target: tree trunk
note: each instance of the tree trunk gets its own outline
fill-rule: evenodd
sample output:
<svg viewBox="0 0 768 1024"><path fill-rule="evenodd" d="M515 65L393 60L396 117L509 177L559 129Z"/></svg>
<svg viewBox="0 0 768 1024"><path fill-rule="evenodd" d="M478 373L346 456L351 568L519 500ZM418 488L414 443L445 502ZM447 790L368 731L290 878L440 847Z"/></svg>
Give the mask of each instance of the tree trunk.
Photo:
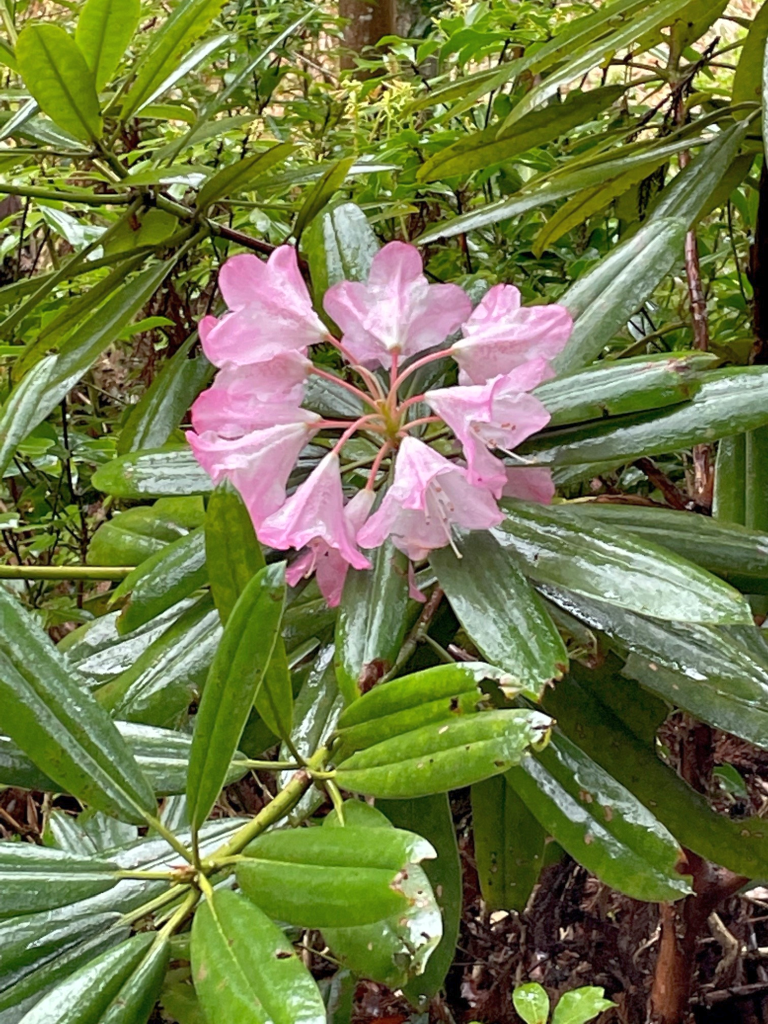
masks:
<svg viewBox="0 0 768 1024"><path fill-rule="evenodd" d="M397 0L339 0L339 16L349 20L344 32L344 43L346 52L342 55L341 66L347 69L355 67L355 55L362 55L365 48L376 45L383 36L396 34L398 26L397 21Z"/></svg>

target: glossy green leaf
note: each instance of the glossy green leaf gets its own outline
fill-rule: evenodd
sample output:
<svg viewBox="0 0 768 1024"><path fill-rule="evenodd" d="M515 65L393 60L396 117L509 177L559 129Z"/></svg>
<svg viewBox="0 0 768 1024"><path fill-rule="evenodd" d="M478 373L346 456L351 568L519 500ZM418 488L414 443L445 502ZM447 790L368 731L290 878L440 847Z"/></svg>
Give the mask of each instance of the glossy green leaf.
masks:
<svg viewBox="0 0 768 1024"><path fill-rule="evenodd" d="M501 773L520 762L531 747L546 742L550 720L538 712L517 709L488 712L455 718L450 721L430 724L356 752L336 769L335 778L341 788L366 795L392 799L413 798L460 788Z"/></svg>
<svg viewBox="0 0 768 1024"><path fill-rule="evenodd" d="M140 0L88 0L81 9L76 28L75 41L94 77L96 90L101 90L111 79L138 26L140 14Z"/></svg>
<svg viewBox="0 0 768 1024"><path fill-rule="evenodd" d="M78 139L88 142L96 142L104 132L93 73L72 37L58 24L38 22L28 23L19 36L15 50L20 73L27 87L43 111L62 129Z"/></svg>
<svg viewBox="0 0 768 1024"><path fill-rule="evenodd" d="M256 710L273 734L284 740L289 739L292 731L293 721L293 692L286 648L282 636L278 633L263 679L262 684L257 693L254 702Z"/></svg>
<svg viewBox="0 0 768 1024"><path fill-rule="evenodd" d="M378 686L347 707L339 717L337 733L342 751L346 754L407 732L429 723L446 721L475 711L482 696L482 684L485 679L494 679L503 687L515 683L503 672L483 663L457 663L437 666L393 680L382 686Z"/></svg>
<svg viewBox="0 0 768 1024"><path fill-rule="evenodd" d="M84 914L75 912L61 920L45 920L47 911L23 916L14 915L12 919L4 920L0 937L0 1009L3 1008L3 995L8 989L61 955L119 923L120 915L114 912ZM68 902L61 905L65 907L72 905ZM70 875L65 885L72 880Z"/></svg>
<svg viewBox="0 0 768 1024"><path fill-rule="evenodd" d="M737 434L729 437L723 437L718 444L715 468L715 478L712 511L713 518L723 522L744 526L746 517L745 501L746 497L746 434Z"/></svg>
<svg viewBox="0 0 768 1024"><path fill-rule="evenodd" d="M496 126L471 134L450 146L441 148L418 169L417 178L421 181L443 180L453 175L465 175L511 159L536 147L551 141L591 120L623 94L624 86L611 86L584 92L571 92L562 104L555 104L532 112L514 126L514 131L507 134L503 125L501 130Z"/></svg>
<svg viewBox="0 0 768 1024"><path fill-rule="evenodd" d="M188 50L191 44L202 35L221 9L223 0L189 0L177 3L171 14L161 27L153 32L150 44L135 65L135 78L121 105L121 117L125 121L149 101L157 87L167 76L171 68Z"/></svg>
<svg viewBox="0 0 768 1024"><path fill-rule="evenodd" d="M271 147L265 151L244 158L217 171L201 188L197 200L198 209L204 210L220 199L246 191L251 191L260 177L273 167L286 160L294 149L292 143L282 143Z"/></svg>
<svg viewBox="0 0 768 1024"><path fill-rule="evenodd" d="M423 1008L443 987L446 976L455 958L462 913L462 870L450 802L446 793L412 800L378 801L377 806L397 828L415 830L437 850L437 858L425 861L422 865L430 884L442 917L442 938L431 954L424 970L405 986L405 994L417 1008Z"/></svg>
<svg viewBox="0 0 768 1024"><path fill-rule="evenodd" d="M675 263L682 258L684 236L688 225L681 219L673 217L645 225L631 238L615 249L567 291L561 300L574 317L573 331L563 351L552 362L559 374L571 373L582 368L597 358L605 346L625 325L629 318L646 300Z"/></svg>
<svg viewBox="0 0 768 1024"><path fill-rule="evenodd" d="M19 444L41 421L39 413L40 404L48 392L49 382L54 371L56 360L55 356L49 356L38 363L13 390L0 411L0 476L5 472L14 456Z"/></svg>
<svg viewBox="0 0 768 1024"><path fill-rule="evenodd" d="M545 989L539 983L530 983L516 986L512 994L513 1004L516 1012L526 1024L547 1024L549 1019L550 1003L549 997Z"/></svg>
<svg viewBox="0 0 768 1024"><path fill-rule="evenodd" d="M229 482L225 481L215 489L208 502L205 526L205 543L211 592L223 624L227 621L240 595L250 580L265 564L262 550L256 537L251 518L240 495Z"/></svg>
<svg viewBox="0 0 768 1024"><path fill-rule="evenodd" d="M184 612L147 647L126 670L95 691L96 699L112 716L126 721L170 728L178 727L186 721L190 704L199 701L203 686L221 637L221 627L218 615L207 595Z"/></svg>
<svg viewBox="0 0 768 1024"><path fill-rule="evenodd" d="M556 70L527 92L508 117L505 124L507 128L520 121L522 117L543 104L561 88L601 63L605 54L612 54L630 45L645 34L669 23L679 7L679 0L660 0L647 4L644 10L636 15L610 34L589 42Z"/></svg>
<svg viewBox="0 0 768 1024"><path fill-rule="evenodd" d="M308 257L313 290L318 305L328 287L343 280L366 280L372 260L379 248L378 241L362 210L354 203L345 203L325 211L311 223L303 238L303 245Z"/></svg>
<svg viewBox="0 0 768 1024"><path fill-rule="evenodd" d="M482 897L489 910L515 910L519 913L523 912L542 868L547 834L514 790L505 781L503 776L497 776L474 785L471 792L474 850Z"/></svg>
<svg viewBox="0 0 768 1024"><path fill-rule="evenodd" d="M549 428L553 427L671 406L691 398L699 388L699 372L713 367L719 360L711 353L679 352L596 363L582 371L548 381L538 387L535 393L551 414Z"/></svg>
<svg viewBox="0 0 768 1024"><path fill-rule="evenodd" d="M639 537L667 548L723 578L743 591L750 593L763 593L768 591L768 534L746 529L722 517L714 518L661 508L630 505L615 505L607 503L578 502L569 505L569 511L586 519L632 532Z"/></svg>
<svg viewBox="0 0 768 1024"><path fill-rule="evenodd" d="M152 933L142 933L134 936L118 946L103 953L77 970L48 993L25 1015L25 1024L90 1024L94 1021L100 1021L133 973L139 966L153 940Z"/></svg>
<svg viewBox="0 0 768 1024"><path fill-rule="evenodd" d="M162 796L181 794L185 791L192 739L189 735L177 731L132 722L118 721L116 725L119 733L156 794ZM0 784L54 792L67 792L66 788L56 783L37 768L8 737L0 736ZM226 785L240 778L248 771L240 755L236 753L226 775Z"/></svg>
<svg viewBox="0 0 768 1024"><path fill-rule="evenodd" d="M146 1024L154 1009L166 972L171 950L169 941L158 936L135 971L125 982L100 1019L99 1024Z"/></svg>
<svg viewBox="0 0 768 1024"><path fill-rule="evenodd" d="M295 238L300 239L305 229L331 200L339 189L343 186L349 171L356 159L355 155L341 159L325 171L309 191L297 215L293 231Z"/></svg>
<svg viewBox="0 0 768 1024"><path fill-rule="evenodd" d="M560 998L556 1006L552 1020L552 1024L585 1024L617 1004L604 998L604 991L603 987L584 986L577 989L564 993Z"/></svg>
<svg viewBox="0 0 768 1024"><path fill-rule="evenodd" d="M212 369L205 356L190 358L189 354L197 339L193 335L163 366L132 411L120 432L117 451L119 455L134 451L159 447L166 443L209 378Z"/></svg>
<svg viewBox="0 0 768 1024"><path fill-rule="evenodd" d="M204 511L201 498L161 499L150 506L139 506L126 509L100 525L92 537L88 548L87 561L89 565L114 566L136 566L168 544L186 535L190 530L203 525Z"/></svg>
<svg viewBox="0 0 768 1024"><path fill-rule="evenodd" d="M78 857L71 854L27 844L5 842L0 845L0 917L5 918L53 909L108 890L115 885L114 867L110 862L88 857Z"/></svg>
<svg viewBox="0 0 768 1024"><path fill-rule="evenodd" d="M257 907L239 895L228 891L220 891L203 904L195 915L192 931L192 968L195 988L207 1019L212 1024L303 1024L325 1024L325 1007L317 986L281 930Z"/></svg>
<svg viewBox="0 0 768 1024"><path fill-rule="evenodd" d="M148 558L124 579L115 591L112 598L113 603L129 595L117 621L118 632L125 634L132 631L192 594L206 584L208 580L204 531L196 530L172 542Z"/></svg>
<svg viewBox="0 0 768 1024"><path fill-rule="evenodd" d="M745 458L745 516L744 525L752 531L768 531L768 464L768 427L764 426L746 433Z"/></svg>
<svg viewBox="0 0 768 1024"><path fill-rule="evenodd" d="M742 596L727 584L672 552L635 538L629 533L595 523L587 524L584 518L561 506L547 507L520 502L504 501L508 516L494 534L502 545L507 545L519 556L528 575L539 582L555 585L626 609L657 618L694 623L752 624L751 614Z"/></svg>
<svg viewBox="0 0 768 1024"><path fill-rule="evenodd" d="M152 451L132 453L113 460L99 467L93 475L92 480L94 487L116 497L131 499L158 498L208 494L213 488L210 477L201 467L188 447L180 448L163 448Z"/></svg>
<svg viewBox="0 0 768 1024"><path fill-rule="evenodd" d="M709 807L707 801L658 758L653 748L633 734L609 705L597 698L603 691L588 689L584 684L593 674L582 670L577 673L578 682L569 674L546 699L545 705L556 717L560 727L579 747L636 796L673 835L680 844L708 860L751 878L763 876L768 873L768 827L764 820L756 817L736 820L719 815Z"/></svg>
<svg viewBox="0 0 768 1024"><path fill-rule="evenodd" d="M763 6L756 11L742 49L733 79L732 94L732 103L738 103L748 101L762 102L763 65L765 57L766 41L768 37L768 10Z"/></svg>
<svg viewBox="0 0 768 1024"><path fill-rule="evenodd" d="M505 778L545 830L575 859L611 887L638 900L662 901L679 899L691 891L688 881L677 869L683 862L683 852L675 838L632 794L566 737L556 733L546 749L505 774Z"/></svg>
<svg viewBox="0 0 768 1024"><path fill-rule="evenodd" d="M383 921L356 927L323 929L323 936L335 956L357 975L380 982L391 988L404 988L412 981L417 987L416 993L409 987L409 998L417 993L421 980L425 981L431 958L442 937L442 917L428 878L422 865L410 865L402 886L410 904L404 913ZM346 801L343 808L346 827L362 827L377 830L371 838L373 846L381 835L393 827L384 813L362 802ZM341 830L336 810L324 819L324 828ZM436 865L437 861L429 861L429 865Z"/></svg>
<svg viewBox="0 0 768 1024"><path fill-rule="evenodd" d="M317 828L273 831L262 835L245 849L244 854L248 859L237 866L237 880L244 894L274 919L302 927L317 928L366 925L407 911L410 904L401 884L411 865L437 856L430 844L414 833L397 829L388 830L372 845L369 829L350 826L337 829Z"/></svg>
<svg viewBox="0 0 768 1024"><path fill-rule="evenodd" d="M335 728L343 703L336 679L333 644L328 644L318 652L295 701L294 722L290 737L294 749L307 760L318 750L327 744ZM292 824L298 824L323 802L324 796L317 787L312 787L304 795L288 817ZM283 788L293 777L293 771L285 771L278 778L279 788ZM281 759L289 760L294 756L286 744L280 750Z"/></svg>
<svg viewBox="0 0 768 1024"><path fill-rule="evenodd" d="M348 573L339 609L336 630L336 663L339 688L348 704L374 685L392 667L402 644L407 626L406 612L408 601L407 558L386 540L380 547L371 553L372 568L368 570L352 570Z"/></svg>
<svg viewBox="0 0 768 1024"><path fill-rule="evenodd" d="M448 547L431 552L430 561L457 617L486 660L503 668L512 678L511 686L537 692L552 679L559 678L567 667L568 658L564 643L539 598L525 579L514 556L486 531L464 533L456 542L461 559Z"/></svg>
<svg viewBox="0 0 768 1024"><path fill-rule="evenodd" d="M201 66L215 52L232 39L231 34L223 33L203 40L183 57L180 63L176 65L170 73L157 84L150 95L142 103L139 112L145 118L162 117L163 108L170 106L174 115L181 115L185 108L177 104L159 104L155 101ZM187 117L178 117L192 124L196 123L194 113L186 106Z"/></svg>
<svg viewBox="0 0 768 1024"><path fill-rule="evenodd" d="M278 637L285 600L285 563L265 567L249 583L239 599L228 622L210 669L197 715L190 762L187 791L192 827L199 828L207 817L222 787L230 760L235 751L255 698L259 692Z"/></svg>
<svg viewBox="0 0 768 1024"><path fill-rule="evenodd" d="M649 212L651 224L658 219L672 217L683 220L689 228L699 218L711 195L725 175L736 157L747 132L748 122L744 121L726 129L680 172L661 193Z"/></svg>
<svg viewBox="0 0 768 1024"><path fill-rule="evenodd" d="M768 392L768 370L762 366L732 367L703 373L701 385L691 401L654 413L639 413L597 423L554 430L521 447L521 453L529 454L535 451L538 463L564 466L585 463L600 463L617 466L640 457L683 450L692 446L763 426L768 422L766 399Z"/></svg>
<svg viewBox="0 0 768 1024"><path fill-rule="evenodd" d="M0 591L0 719L10 735L38 767L74 795L97 808L141 824L146 812L154 813L157 806L150 786L111 720L90 695L73 679L63 658L30 616L14 599Z"/></svg>

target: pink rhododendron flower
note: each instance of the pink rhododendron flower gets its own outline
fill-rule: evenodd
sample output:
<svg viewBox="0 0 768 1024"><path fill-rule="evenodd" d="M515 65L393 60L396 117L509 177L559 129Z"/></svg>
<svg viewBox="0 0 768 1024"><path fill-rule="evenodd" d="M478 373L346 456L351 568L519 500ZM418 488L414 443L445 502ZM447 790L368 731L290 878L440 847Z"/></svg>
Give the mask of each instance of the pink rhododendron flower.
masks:
<svg viewBox="0 0 768 1024"><path fill-rule="evenodd" d="M200 323L200 335L204 353L213 364L220 367L229 362L240 367L253 362L261 362L282 351L293 350L305 353L308 347L323 340L328 332L313 308L309 293L299 270L295 248L285 245L277 248L266 262L251 254L243 254L232 257L222 267L219 277L221 291L230 311L220 319L207 317Z"/></svg>
<svg viewBox="0 0 768 1024"><path fill-rule="evenodd" d="M240 493L257 528L265 518L282 506L285 500L287 480L300 453L316 429L315 425L320 418L307 410L297 409L293 422L255 430L235 439L224 438L209 430L200 434L189 431L186 436L198 461L216 485L228 478Z"/></svg>
<svg viewBox="0 0 768 1024"><path fill-rule="evenodd" d="M521 307L519 290L513 286L500 284L491 288L462 327L463 339L451 346L451 354L461 368L460 384L482 384L494 377L508 373L516 367L536 357L551 359L559 353L566 344L572 328L572 318L565 307L556 305Z"/></svg>
<svg viewBox="0 0 768 1024"><path fill-rule="evenodd" d="M528 392L553 374L549 364L540 357L519 366L507 374L498 376L483 385L459 386L429 391L424 396L427 403L451 428L462 445L467 463L467 476L471 484L487 488L499 499L507 482L506 466L490 452L492 448L510 452L529 436L543 428L549 422L550 416L542 402Z"/></svg>
<svg viewBox="0 0 768 1024"><path fill-rule="evenodd" d="M318 585L328 607L336 607L340 602L350 563L340 547L332 546L320 536L315 536L309 542L308 550L294 561L285 573L288 584L294 586L302 579L315 572ZM357 492L343 509L343 531L350 544L354 545L356 534L367 518L376 495L372 490L364 489ZM366 559L367 566L357 565L358 568L368 567L371 563Z"/></svg>
<svg viewBox="0 0 768 1024"><path fill-rule="evenodd" d="M466 471L448 460L421 441L409 436L403 440L396 459L394 480L377 511L373 513L357 536L358 543L365 548L376 548L389 536L395 546L415 562L425 557L430 551L451 544L453 525L469 529L488 529L500 523L504 517L489 492L470 484Z"/></svg>
<svg viewBox="0 0 768 1024"><path fill-rule="evenodd" d="M298 352L285 352L268 361L253 363L246 366L225 365L218 373L211 387L199 395L192 407L192 423L198 433L210 430L226 437L237 437L256 429L278 424L294 422L301 418L301 411L296 412L303 396L304 384L312 365L309 360Z"/></svg>
<svg viewBox="0 0 768 1024"><path fill-rule="evenodd" d="M251 255L231 258L221 270L220 286L230 311L221 318L205 316L198 326L203 349L219 370L211 387L197 398L191 411L194 430L186 434L196 458L216 484L227 478L241 492L261 542L277 549L302 551L286 571L291 586L314 572L328 605L339 604L348 570L370 567L366 551L389 539L409 557L409 595L422 601L412 563L453 542L453 530L492 529L504 518L496 502L503 494L548 503L555 492L549 469L529 465L512 454L514 448L549 422L549 412L531 391L553 374L547 360L563 348L572 324L566 310L557 306L521 308L518 289L504 285L493 287L473 313L469 297L456 285L428 284L419 252L412 246L393 241L375 255L367 283L344 281L329 289L324 305L344 333L341 341L328 334L313 309L292 248L282 245L265 262ZM343 391L354 394L357 417L324 418L302 407L309 374L333 385L321 399L332 408ZM427 363L452 359L460 366L460 385L414 394L412 374ZM322 430L327 453L294 493L286 494L292 470L310 438ZM345 503L340 464L346 444L361 431L365 442L346 452L351 482L367 472L367 482ZM310 346L321 341L335 345L345 370L311 362ZM464 338L449 348L439 347L461 325ZM377 510L371 514L379 486L384 487ZM439 437L442 453L438 453L429 442Z"/></svg>
<svg viewBox="0 0 768 1024"><path fill-rule="evenodd" d="M324 307L343 332L342 344L363 367L390 366L393 352L404 359L440 344L467 318L471 309L470 299L458 286L450 284L429 284L423 272L421 256L415 247L399 242L391 242L383 247L373 259L367 283L343 281L333 286L325 293Z"/></svg>

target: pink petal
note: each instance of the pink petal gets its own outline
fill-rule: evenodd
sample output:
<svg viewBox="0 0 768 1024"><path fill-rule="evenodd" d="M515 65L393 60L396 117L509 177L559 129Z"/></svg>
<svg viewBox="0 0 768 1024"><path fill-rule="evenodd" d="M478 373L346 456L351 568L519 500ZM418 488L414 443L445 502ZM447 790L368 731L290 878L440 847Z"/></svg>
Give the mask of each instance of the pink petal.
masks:
<svg viewBox="0 0 768 1024"><path fill-rule="evenodd" d="M216 485L228 478L241 494L257 530L263 520L278 509L285 500L285 490L288 478L299 455L315 431L311 423L295 422L254 431L235 440L223 438L210 431L199 434L189 430L186 435L197 460Z"/></svg>
<svg viewBox="0 0 768 1024"><path fill-rule="evenodd" d="M198 433L210 430L227 437L234 437L269 426L293 422L311 422L315 415L297 407L303 396L303 388L311 363L298 352L283 353L266 362L237 367L228 364L217 374L211 387L199 395L192 407L192 424Z"/></svg>
<svg viewBox="0 0 768 1024"><path fill-rule="evenodd" d="M493 377L508 373L516 367L537 357L552 359L565 345L572 330L572 319L565 307L555 305L519 307L519 290L507 285L497 285L489 291L462 328L464 338L452 346L451 352L461 369L460 382L481 384Z"/></svg>
<svg viewBox="0 0 768 1024"><path fill-rule="evenodd" d="M319 464L282 507L261 524L258 535L261 542L277 549L299 548L318 540L337 551L347 563L358 569L369 568L371 562L356 548L353 531L344 516L343 497L338 455L331 452L323 458Z"/></svg>
<svg viewBox="0 0 768 1024"><path fill-rule="evenodd" d="M549 505L555 494L555 487L550 469L544 467L510 467L507 473L507 482L503 492L505 496Z"/></svg>
<svg viewBox="0 0 768 1024"><path fill-rule="evenodd" d="M439 344L454 331L470 313L471 304L467 295L455 285L430 285L422 272L421 256L416 248L401 242L391 242L383 247L374 258L367 283L342 282L328 289L324 301L325 309L342 330L344 345L362 365L372 367L379 364L389 369L392 352L399 352L404 359Z"/></svg>

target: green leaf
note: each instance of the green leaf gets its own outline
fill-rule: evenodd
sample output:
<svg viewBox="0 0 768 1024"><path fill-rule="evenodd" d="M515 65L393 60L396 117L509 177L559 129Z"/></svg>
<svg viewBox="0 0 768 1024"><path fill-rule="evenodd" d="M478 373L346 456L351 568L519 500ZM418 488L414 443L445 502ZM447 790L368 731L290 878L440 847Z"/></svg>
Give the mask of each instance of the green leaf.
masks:
<svg viewBox="0 0 768 1024"><path fill-rule="evenodd" d="M411 905L401 885L411 865L436 856L430 844L414 833L397 829L388 830L372 845L369 829L350 826L337 829L318 828L274 831L263 835L245 849L244 856L249 859L238 864L237 879L243 893L271 917L289 924L311 928L359 926L404 913Z"/></svg>
<svg viewBox="0 0 768 1024"><path fill-rule="evenodd" d="M448 547L430 552L430 561L459 621L487 660L509 673L513 687L539 692L548 682L561 676L569 663L565 646L540 599L525 580L513 555L502 547L488 531L464 533L456 542L461 559Z"/></svg>
<svg viewBox="0 0 768 1024"><path fill-rule="evenodd" d="M551 1024L586 1024L604 1011L616 1005L611 1001L604 998L604 988L585 986L563 994L557 1003Z"/></svg>
<svg viewBox="0 0 768 1024"><path fill-rule="evenodd" d="M507 519L493 532L502 545L509 546L522 560L526 573L536 581L562 587L590 598L656 618L694 623L752 624L751 614L742 596L727 584L669 551L633 537L630 533L592 523L560 506L549 507L506 500Z"/></svg>
<svg viewBox="0 0 768 1024"><path fill-rule="evenodd" d="M407 626L406 612L408 601L407 558L386 540L379 548L370 553L372 568L368 570L352 570L348 573L339 609L336 630L336 668L339 687L348 704L373 686L393 665L402 644Z"/></svg>
<svg viewBox="0 0 768 1024"><path fill-rule="evenodd" d="M675 217L663 221L657 219L641 228L634 236L612 251L592 271L578 280L560 300L574 317L573 331L563 351L552 361L559 375L571 373L582 368L598 357L603 349L624 326L631 316L650 295L673 265L683 257L683 241L688 226L683 220Z"/></svg>
<svg viewBox="0 0 768 1024"><path fill-rule="evenodd" d="M377 806L397 828L415 830L435 848L438 857L422 864L442 916L442 938L430 956L425 969L405 986L405 995L420 1009L442 989L448 972L455 958L462 913L462 870L450 802L446 793L412 800L379 801Z"/></svg>
<svg viewBox="0 0 768 1024"><path fill-rule="evenodd" d="M156 86L151 94L142 103L137 113L146 118L163 118L163 108L170 108L173 118L183 119L191 124L195 123L195 116L192 110L179 104L157 104L156 100L205 62L209 56L228 42L232 41L233 37L228 32L205 39L191 50L177 66ZM187 117L181 117L186 108Z"/></svg>
<svg viewBox="0 0 768 1024"><path fill-rule="evenodd" d="M358 750L433 722L443 722L474 711L482 696L482 684L485 679L496 679L504 688L510 681L505 673L483 663L457 663L437 666L390 681L385 685L376 687L348 706L340 715L337 730L341 751L345 754Z"/></svg>
<svg viewBox="0 0 768 1024"><path fill-rule="evenodd" d="M768 467L765 462L768 457L768 427L762 427L746 433L745 458L745 515L744 526L755 531L768 531Z"/></svg>
<svg viewBox="0 0 768 1024"><path fill-rule="evenodd" d="M545 830L575 859L609 886L636 899L655 902L679 899L691 892L688 882L677 870L683 859L683 852L674 837L633 795L566 737L556 733L547 748L506 774L505 778Z"/></svg>
<svg viewBox="0 0 768 1024"><path fill-rule="evenodd" d="M128 454L99 467L93 475L92 482L94 487L116 497L131 499L158 498L208 494L212 489L211 479L196 460L190 448L166 448Z"/></svg>
<svg viewBox="0 0 768 1024"><path fill-rule="evenodd" d="M302 244L308 258L313 293L317 307L321 305L322 297L330 286L343 280L362 281L367 280L372 260L379 248L379 242L363 211L354 203L344 203L322 213L313 220L302 237Z"/></svg>
<svg viewBox="0 0 768 1024"><path fill-rule="evenodd" d="M97 808L136 823L143 823L146 812L154 814L157 806L150 786L111 720L90 695L73 679L63 658L52 646L47 637L14 599L0 591L0 719L10 735L39 768L74 795Z"/></svg>
<svg viewBox="0 0 768 1024"><path fill-rule="evenodd" d="M326 1024L325 1007L317 986L281 930L256 906L233 892L219 891L198 909L192 927L192 968L195 988L207 1019L212 1024L308 1024Z"/></svg>
<svg viewBox="0 0 768 1024"><path fill-rule="evenodd" d="M224 0L187 0L187 2L177 2L170 16L152 35L150 44L135 64L135 78L121 105L121 118L125 122L145 104L151 100L156 89L167 76L171 69L205 31L220 11Z"/></svg>
<svg viewBox="0 0 768 1024"><path fill-rule="evenodd" d="M438 181L454 175L467 175L476 170L483 170L524 153L592 120L604 109L621 96L625 90L623 86L610 86L585 92L571 92L563 103L555 103L540 110L533 111L515 125L514 131L507 135L504 124L500 129L496 126L471 134L450 146L441 148L418 169L417 176L418 181Z"/></svg>
<svg viewBox="0 0 768 1024"><path fill-rule="evenodd" d="M118 632L125 634L134 630L193 593L206 584L208 579L205 546L205 535L203 530L196 530L170 543L148 558L125 578L113 593L112 604L130 595L117 621Z"/></svg>
<svg viewBox="0 0 768 1024"><path fill-rule="evenodd" d="M527 92L508 117L504 127L509 128L520 121L522 117L543 104L561 88L602 62L603 57L631 45L643 35L668 23L680 7L679 0L662 0L647 5L645 11L630 19L615 31L597 40L592 40L556 70Z"/></svg>
<svg viewBox="0 0 768 1024"><path fill-rule="evenodd" d="M197 715L190 762L187 795L190 807L190 823L198 829L207 817L221 789L230 760L236 749L251 708L260 689L277 641L285 600L285 563L265 566L248 584L238 601L229 619L209 673Z"/></svg>
<svg viewBox="0 0 768 1024"><path fill-rule="evenodd" d="M763 593L768 591L768 534L746 529L721 517L717 519L663 508L578 502L569 504L569 511L588 520L629 531L657 545L663 546L725 579L746 593Z"/></svg>
<svg viewBox="0 0 768 1024"><path fill-rule="evenodd" d="M497 776L474 785L471 790L474 849L482 897L489 910L515 910L519 913L523 912L542 868L547 834L517 794L504 780L503 776Z"/></svg>
<svg viewBox="0 0 768 1024"><path fill-rule="evenodd" d="M189 735L173 730L118 720L115 724L126 745L157 795L161 797L185 793L192 740ZM62 788L41 772L32 763L10 739L0 736L0 784L55 792L59 792ZM227 771L226 784L241 779L248 769L237 752Z"/></svg>
<svg viewBox="0 0 768 1024"><path fill-rule="evenodd" d="M103 127L93 73L72 37L59 25L38 22L27 24L19 36L16 46L16 55L21 76L40 107L60 128L81 140L94 143L102 137Z"/></svg>
<svg viewBox="0 0 768 1024"><path fill-rule="evenodd" d="M194 334L164 365L132 410L120 432L117 449L118 455L140 450L159 447L166 443L209 378L212 368L203 355L190 359L189 354L197 339Z"/></svg>
<svg viewBox="0 0 768 1024"><path fill-rule="evenodd" d="M768 10L763 6L757 10L744 43L733 80L732 95L732 102L737 103L749 101L761 102L762 94L763 69L766 44L768 37Z"/></svg>
<svg viewBox="0 0 768 1024"><path fill-rule="evenodd" d="M526 1024L547 1024L549 1018L550 1002L549 997L544 988L537 983L529 983L515 987L512 996L515 1010Z"/></svg>
<svg viewBox="0 0 768 1024"><path fill-rule="evenodd" d="M535 389L535 394L544 404L551 415L549 427L554 427L675 405L693 397L700 385L699 372L714 367L718 360L713 354L698 352L677 352L597 363L581 371L546 382Z"/></svg>
<svg viewBox="0 0 768 1024"><path fill-rule="evenodd" d="M0 477L5 472L13 458L18 447L30 431L38 425L47 413L41 418L39 414L40 406L48 392L50 379L54 371L57 357L49 356L38 363L11 393L0 412Z"/></svg>
<svg viewBox="0 0 768 1024"><path fill-rule="evenodd" d="M520 447L521 455L535 452L538 463L561 466L594 463L616 466L643 456L680 451L698 443L705 443L748 430L753 430L768 423L766 396L768 392L768 370L761 366L731 367L703 373L701 386L690 401L658 412L631 415L578 427L565 428L546 433Z"/></svg>
<svg viewBox="0 0 768 1024"><path fill-rule="evenodd" d="M343 185L349 171L356 159L355 155L341 159L326 170L308 192L304 201L297 214L293 232L295 237L298 241L307 227L317 216Z"/></svg>
<svg viewBox="0 0 768 1024"><path fill-rule="evenodd" d="M737 820L721 816L710 808L705 798L696 792L669 767L660 761L653 748L633 734L617 715L612 705L603 702L606 694L593 674L579 669L574 676L574 671L559 683L555 691L548 695L544 705L556 716L560 727L580 748L637 797L674 836L680 844L710 861L752 878L761 877L768 873L768 827L764 820L757 817ZM625 680L619 692L632 684Z"/></svg>
<svg viewBox="0 0 768 1024"><path fill-rule="evenodd" d="M231 484L227 480L214 490L206 508L205 541L211 591L223 625L227 621L240 595L250 580L264 565L264 557L257 539L250 516L241 497Z"/></svg>
<svg viewBox="0 0 768 1024"><path fill-rule="evenodd" d="M146 1024L153 1011L162 986L170 956L170 942L158 935L145 957L132 974L125 982L100 1019L98 1024Z"/></svg>
<svg viewBox="0 0 768 1024"><path fill-rule="evenodd" d="M96 90L100 91L111 79L138 26L140 15L140 0L87 0L80 13L76 26L75 41L94 77Z"/></svg>
<svg viewBox="0 0 768 1024"><path fill-rule="evenodd" d="M104 860L80 856L27 844L6 842L0 845L0 919L49 910L104 892L117 884L114 865Z"/></svg>
<svg viewBox="0 0 768 1024"><path fill-rule="evenodd" d="M100 1021L133 973L139 966L153 940L153 934L145 932L134 936L118 946L103 953L80 968L53 989L26 1014L25 1024L90 1024L94 1021Z"/></svg>
<svg viewBox="0 0 768 1024"><path fill-rule="evenodd" d="M354 754L336 769L335 778L340 788L366 795L391 799L420 797L463 787L501 773L520 762L531 746L546 742L550 720L537 712L516 709L486 712L427 725L384 741Z"/></svg>
<svg viewBox="0 0 768 1024"><path fill-rule="evenodd" d="M217 171L201 188L197 198L197 208L205 210L219 199L232 196L242 192L251 191L261 177L274 166L285 161L295 148L292 143L283 143L271 147L265 151L244 158Z"/></svg>
<svg viewBox="0 0 768 1024"><path fill-rule="evenodd" d="M139 506L126 509L100 525L92 537L89 546L86 560L89 565L114 566L137 566L172 542L188 534L190 530L202 526L204 521L204 511L201 498L161 499L151 506Z"/></svg>
<svg viewBox="0 0 768 1024"><path fill-rule="evenodd" d="M749 122L745 121L726 129L682 170L661 193L649 212L651 227L655 221L673 217L684 221L689 228L693 225L707 206L708 200L728 171L737 155L748 129Z"/></svg>
<svg viewBox="0 0 768 1024"><path fill-rule="evenodd" d="M407 878L402 878L402 887L411 905L404 913L383 921L357 927L324 929L323 936L336 957L357 975L377 981L391 988L404 988L411 980L418 986L441 939L442 933L442 917L426 873L420 865L410 865ZM380 836L392 829L392 824L382 812L361 802L349 800L343 806L346 827L364 827L378 830L371 838L374 846ZM323 828L340 830L340 823L335 810L324 819ZM409 988L409 999L413 989Z"/></svg>

